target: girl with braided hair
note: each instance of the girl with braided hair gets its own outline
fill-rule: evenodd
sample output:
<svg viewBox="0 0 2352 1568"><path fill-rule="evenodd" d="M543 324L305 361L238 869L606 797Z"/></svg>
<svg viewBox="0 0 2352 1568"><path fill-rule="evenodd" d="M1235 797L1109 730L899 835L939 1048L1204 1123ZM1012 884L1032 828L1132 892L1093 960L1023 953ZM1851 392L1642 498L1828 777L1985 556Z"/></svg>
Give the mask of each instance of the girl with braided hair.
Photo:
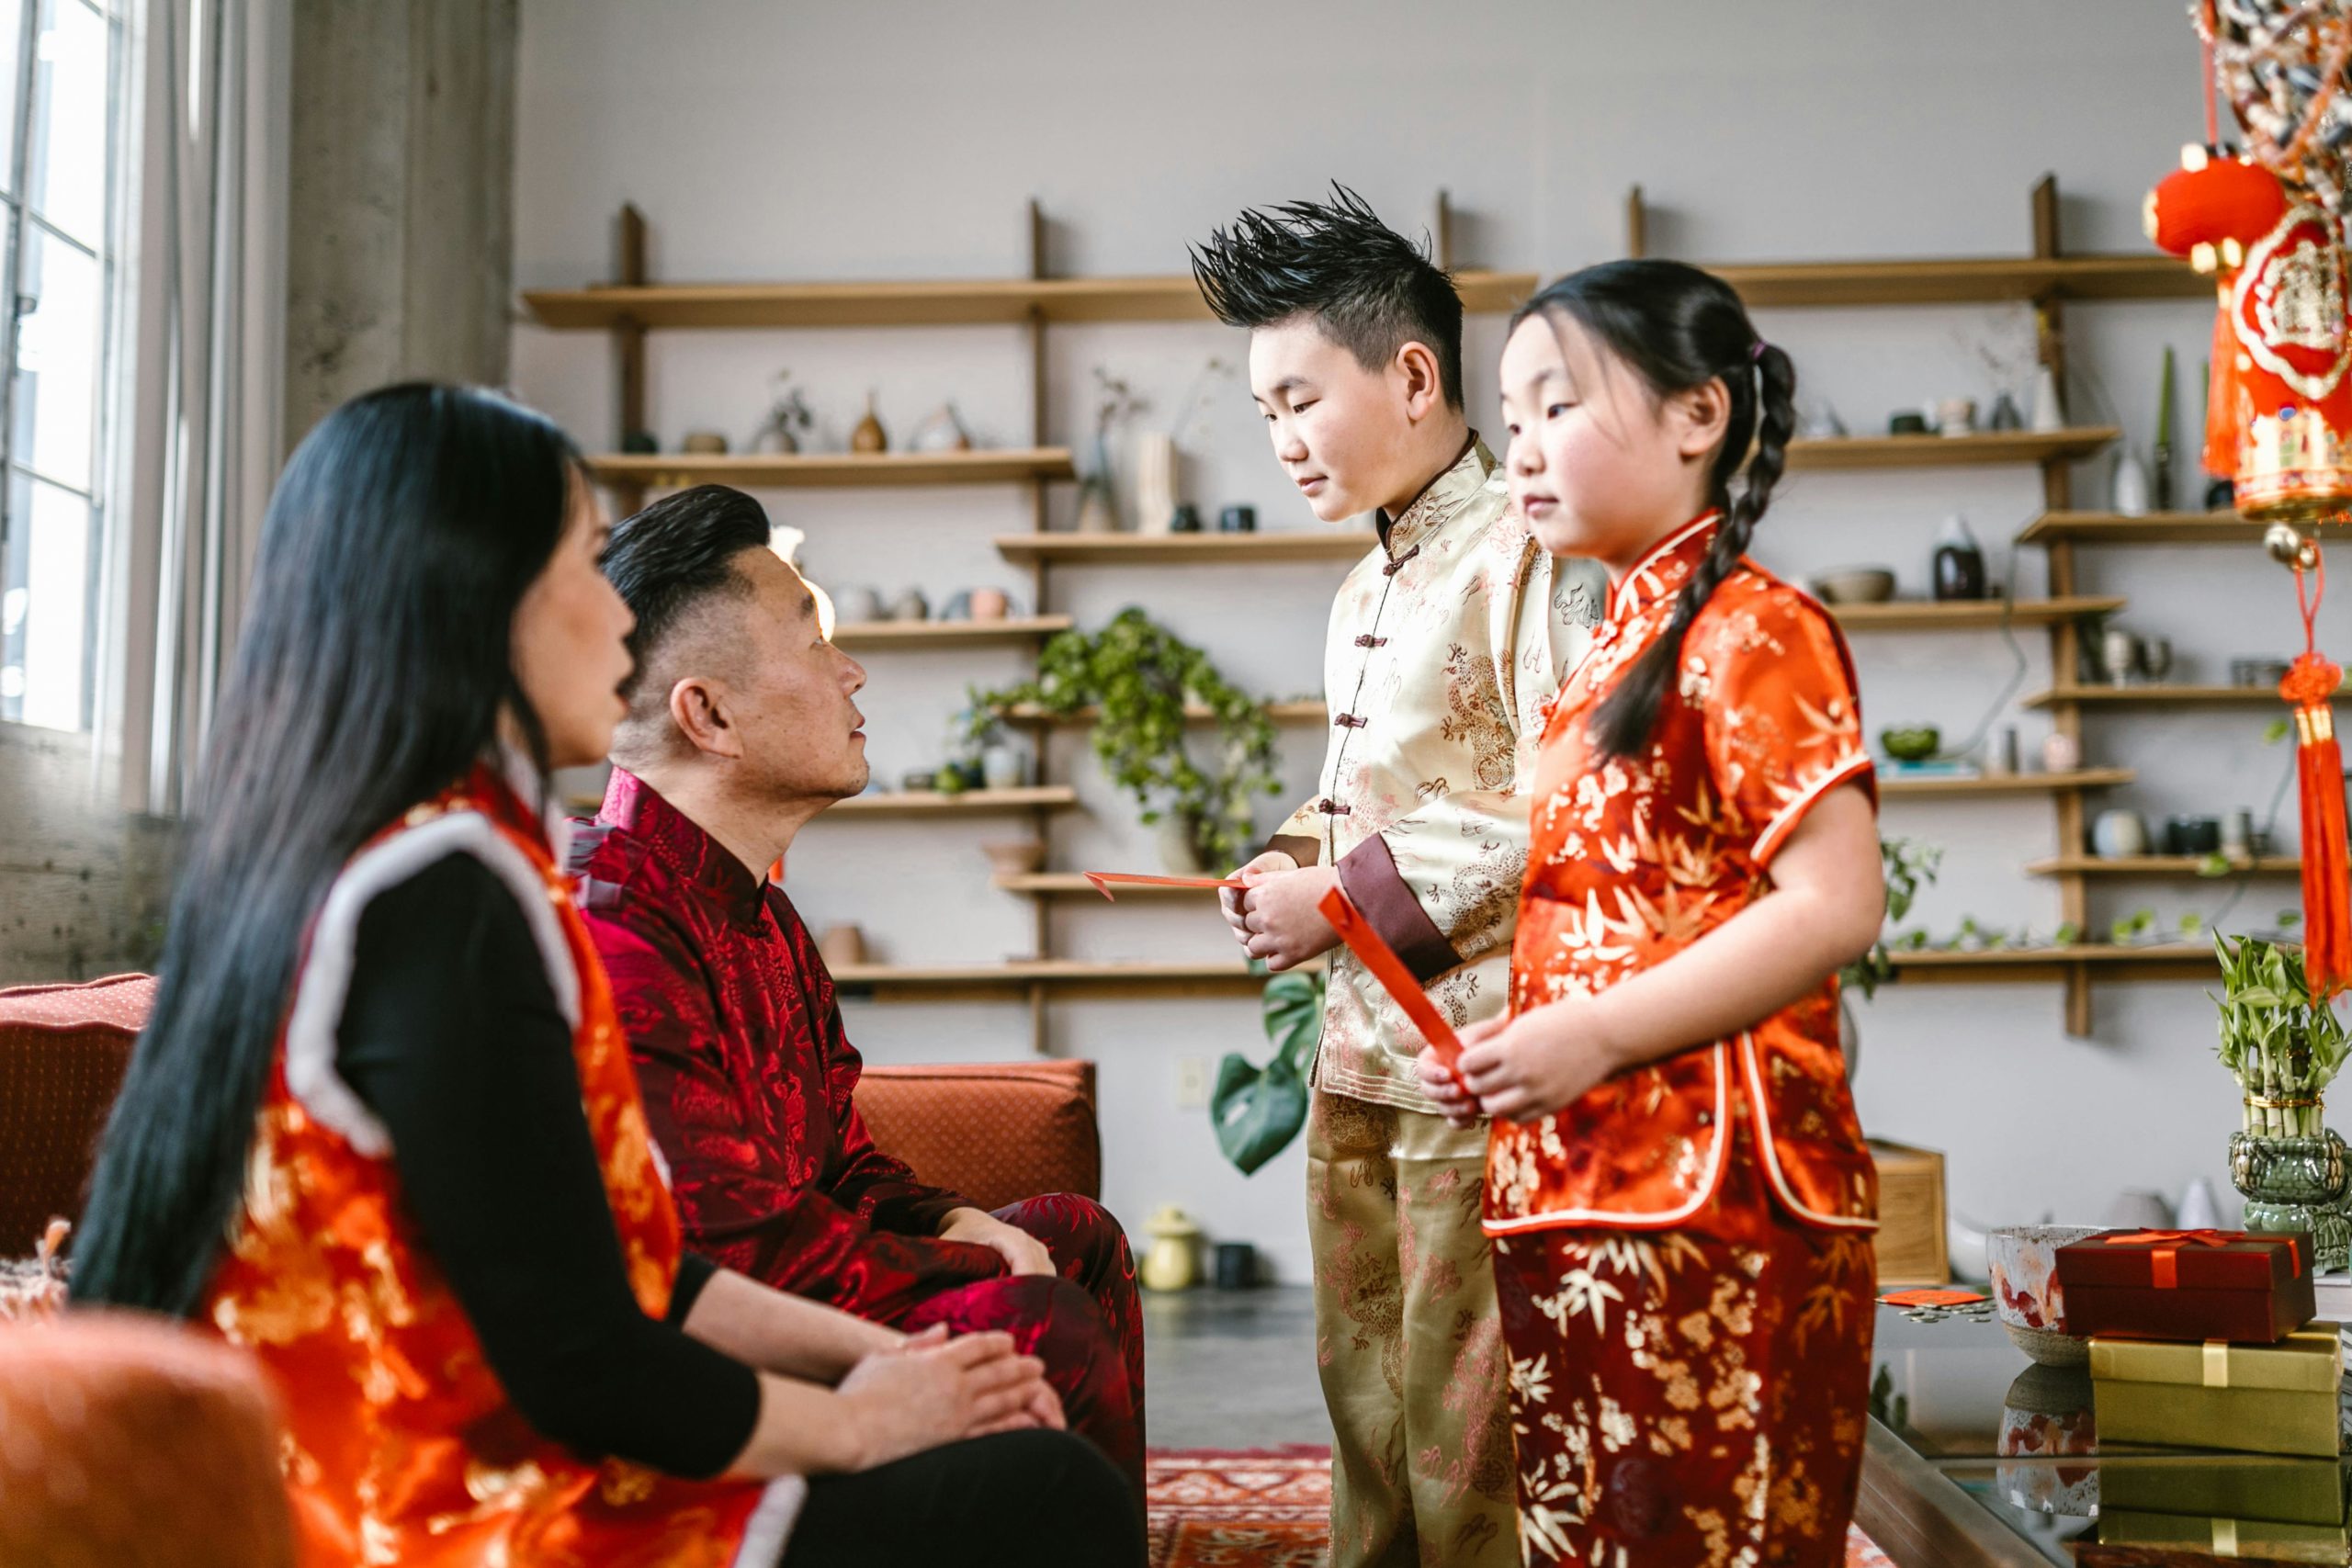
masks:
<svg viewBox="0 0 2352 1568"><path fill-rule="evenodd" d="M1510 1375L1521 1544L1531 1562L1840 1564L1860 1462L1872 1318L1875 1178L1843 1077L1835 972L1868 948L1883 919L1874 792L1847 649L1827 613L1745 555L1784 465L1795 376L1786 353L1761 341L1727 285L1682 264L1633 260L1591 267L1550 285L1518 313L1500 364L1511 496L1545 549L1604 565L1612 588L1591 650L1555 699L1535 768L1530 857L1512 955L1509 1014L1465 1029L1460 1089L1428 1054L1420 1075L1453 1116L1492 1116L1484 1198Z"/></svg>

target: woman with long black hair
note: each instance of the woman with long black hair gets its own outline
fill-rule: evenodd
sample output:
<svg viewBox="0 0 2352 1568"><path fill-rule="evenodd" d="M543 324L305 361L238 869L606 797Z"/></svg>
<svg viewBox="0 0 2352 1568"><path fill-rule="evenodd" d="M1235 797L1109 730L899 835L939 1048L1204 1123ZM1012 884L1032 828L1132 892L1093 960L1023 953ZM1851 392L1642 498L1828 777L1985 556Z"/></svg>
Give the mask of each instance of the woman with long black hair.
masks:
<svg viewBox="0 0 2352 1568"><path fill-rule="evenodd" d="M207 755L153 1014L107 1133L74 1271L74 1298L188 1316L257 1353L287 1408L286 1475L308 1562L473 1565L1141 1562L1141 1529L1117 1472L1062 1424L1037 1365L999 1335L905 1338L684 1257L602 973L566 894L541 812L551 770L600 759L620 713L630 615L597 570L605 529L575 448L550 423L492 394L417 383L367 394L325 419L295 454L270 504L249 621Z"/></svg>

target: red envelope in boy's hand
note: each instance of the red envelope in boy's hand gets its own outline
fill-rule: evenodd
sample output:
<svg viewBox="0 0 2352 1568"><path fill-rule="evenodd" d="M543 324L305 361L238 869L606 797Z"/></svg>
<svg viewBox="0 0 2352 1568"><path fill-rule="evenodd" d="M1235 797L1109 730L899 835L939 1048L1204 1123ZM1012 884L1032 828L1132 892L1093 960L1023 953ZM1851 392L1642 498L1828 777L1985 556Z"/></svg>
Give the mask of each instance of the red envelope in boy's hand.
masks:
<svg viewBox="0 0 2352 1568"><path fill-rule="evenodd" d="M1464 1096L1472 1094L1457 1066L1463 1048L1458 1037L1409 969L1336 885L1319 901L1318 909L1345 943L1396 1001L1432 1047Z"/></svg>
<svg viewBox="0 0 2352 1568"><path fill-rule="evenodd" d="M1083 872L1084 878L1109 900L1116 901L1109 884L1204 889L1242 889L1246 885L1235 878L1184 877L1136 874Z"/></svg>

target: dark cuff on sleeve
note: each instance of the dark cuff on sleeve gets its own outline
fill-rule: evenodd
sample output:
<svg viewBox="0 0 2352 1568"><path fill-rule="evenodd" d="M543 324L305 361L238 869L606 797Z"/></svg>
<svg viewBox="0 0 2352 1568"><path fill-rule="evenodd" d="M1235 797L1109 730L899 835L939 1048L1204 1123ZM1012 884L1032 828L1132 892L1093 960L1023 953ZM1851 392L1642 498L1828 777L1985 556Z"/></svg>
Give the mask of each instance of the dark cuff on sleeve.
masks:
<svg viewBox="0 0 2352 1568"><path fill-rule="evenodd" d="M1464 962L1426 913L1414 891L1403 881L1384 837L1374 833L1340 859L1337 866L1338 881L1349 898L1418 980L1425 983Z"/></svg>
<svg viewBox="0 0 2352 1568"><path fill-rule="evenodd" d="M1302 868L1320 863L1320 844L1316 839L1303 835L1278 834L1270 838L1263 846L1264 852L1286 853Z"/></svg>
<svg viewBox="0 0 2352 1568"><path fill-rule="evenodd" d="M674 1326L683 1326L700 1293L718 1270L718 1264L700 1255L690 1251L682 1254L665 1321Z"/></svg>

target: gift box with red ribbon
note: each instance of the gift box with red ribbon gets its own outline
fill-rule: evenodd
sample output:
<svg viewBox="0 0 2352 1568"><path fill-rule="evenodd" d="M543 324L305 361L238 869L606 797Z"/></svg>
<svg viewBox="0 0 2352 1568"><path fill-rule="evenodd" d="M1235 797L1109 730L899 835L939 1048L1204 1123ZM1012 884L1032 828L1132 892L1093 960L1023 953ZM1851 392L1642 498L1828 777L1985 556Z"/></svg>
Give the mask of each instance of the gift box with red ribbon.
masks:
<svg viewBox="0 0 2352 1568"><path fill-rule="evenodd" d="M2066 1327L2069 1334L2253 1344L2276 1344L2316 1315L2310 1237L2304 1234L2147 1230L2107 1233L2059 1248L2055 1263L2066 1306Z"/></svg>

